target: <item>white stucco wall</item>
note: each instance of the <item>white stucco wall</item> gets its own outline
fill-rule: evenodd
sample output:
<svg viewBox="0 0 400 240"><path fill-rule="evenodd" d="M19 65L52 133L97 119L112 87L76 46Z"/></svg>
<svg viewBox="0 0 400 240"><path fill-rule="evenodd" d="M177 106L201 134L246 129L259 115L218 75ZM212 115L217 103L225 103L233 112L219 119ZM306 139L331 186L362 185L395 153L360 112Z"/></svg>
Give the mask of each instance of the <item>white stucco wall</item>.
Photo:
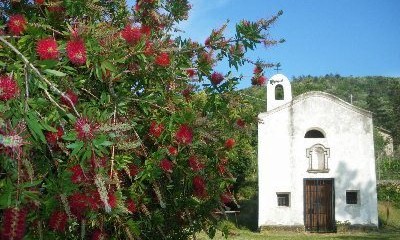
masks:
<svg viewBox="0 0 400 240"><path fill-rule="evenodd" d="M282 225L291 226L304 225L304 209L303 178L334 178L335 200L335 221L348 221L352 224L378 225L375 163L374 154L372 117L369 112L359 109L329 94L318 92L310 92L297 97L290 102L265 113L261 113L259 117L262 121L258 127L259 214L258 227ZM329 168L329 173L311 173L307 172L309 160L306 156L306 149L317 143L321 144L330 149ZM360 204L354 205L346 205L346 190L360 190ZM290 192L290 207L278 207L276 192ZM303 138L308 130L316 128L321 129L326 134L326 138Z"/></svg>

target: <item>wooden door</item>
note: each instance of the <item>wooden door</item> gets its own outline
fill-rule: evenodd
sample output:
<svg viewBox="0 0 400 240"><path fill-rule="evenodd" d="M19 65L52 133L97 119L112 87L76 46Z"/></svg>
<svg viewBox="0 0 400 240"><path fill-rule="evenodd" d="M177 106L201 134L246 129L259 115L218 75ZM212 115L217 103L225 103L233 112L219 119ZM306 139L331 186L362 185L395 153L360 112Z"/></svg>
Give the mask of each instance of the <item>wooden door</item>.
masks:
<svg viewBox="0 0 400 240"><path fill-rule="evenodd" d="M304 179L304 219L305 227L306 231L317 232L330 232L335 231L334 202L334 179Z"/></svg>

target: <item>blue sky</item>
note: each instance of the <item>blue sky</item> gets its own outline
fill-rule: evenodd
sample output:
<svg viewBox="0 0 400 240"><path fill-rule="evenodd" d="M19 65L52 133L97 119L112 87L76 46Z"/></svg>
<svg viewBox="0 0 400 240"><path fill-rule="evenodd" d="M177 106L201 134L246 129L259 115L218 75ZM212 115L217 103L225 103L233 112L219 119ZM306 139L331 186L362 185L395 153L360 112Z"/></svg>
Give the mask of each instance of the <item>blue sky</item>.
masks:
<svg viewBox="0 0 400 240"><path fill-rule="evenodd" d="M290 78L294 76L307 75L319 76L331 73L346 76L367 76L376 75L400 77L400 0L243 0L190 0L193 7L189 16L189 20L180 24L180 28L185 31L184 35L200 42L204 41L213 28L218 28L229 18L232 29L235 23L243 19L253 20L271 16L282 9L284 13L270 31L270 35L276 39L284 38L287 42L268 48L261 46L250 56L255 59L259 58L269 62L282 64L282 73ZM248 76L252 74L252 66L247 66L240 71L243 75ZM250 78L245 78L239 87L250 87ZM266 71L267 78L276 72L271 69ZM221 71L228 71L224 66L217 66ZM228 29L227 34L233 30Z"/></svg>

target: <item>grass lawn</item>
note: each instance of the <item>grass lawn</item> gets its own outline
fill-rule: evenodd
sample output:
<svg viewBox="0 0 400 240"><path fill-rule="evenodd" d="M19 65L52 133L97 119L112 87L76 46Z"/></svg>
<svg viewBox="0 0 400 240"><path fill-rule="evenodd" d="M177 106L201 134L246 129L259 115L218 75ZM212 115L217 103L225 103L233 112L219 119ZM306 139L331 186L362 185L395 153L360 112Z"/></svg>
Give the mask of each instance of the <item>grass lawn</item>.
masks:
<svg viewBox="0 0 400 240"><path fill-rule="evenodd" d="M379 202L378 208L380 221L382 225L378 231L374 232L354 232L336 233L324 234L301 232L302 233L290 232L266 232L264 231L260 233L256 231L257 227L257 203L256 199L241 202L242 210L237 220L238 224L238 229L235 225L236 220L231 218L231 222L226 221L224 223L229 230L229 234L228 239L237 240L259 240L263 239L274 240L311 240L315 239L354 240L372 239L381 240L400 240L400 209L396 208L389 203ZM196 240L206 240L210 238L203 232L196 235ZM219 240L225 239L219 231L214 239Z"/></svg>
<svg viewBox="0 0 400 240"><path fill-rule="evenodd" d="M274 240L304 240L308 239L312 240L317 239L352 240L361 240L365 239L368 240L372 239L381 240L400 240L400 231L385 230L377 232L367 233L339 233L329 234L293 233L289 232L271 233L262 232L262 233L253 232L246 230L237 229L233 231L232 230L227 239L238 240L259 240L263 239ZM209 239L207 235L202 233L197 236L197 240L205 240ZM219 232L214 239L219 240L226 239Z"/></svg>

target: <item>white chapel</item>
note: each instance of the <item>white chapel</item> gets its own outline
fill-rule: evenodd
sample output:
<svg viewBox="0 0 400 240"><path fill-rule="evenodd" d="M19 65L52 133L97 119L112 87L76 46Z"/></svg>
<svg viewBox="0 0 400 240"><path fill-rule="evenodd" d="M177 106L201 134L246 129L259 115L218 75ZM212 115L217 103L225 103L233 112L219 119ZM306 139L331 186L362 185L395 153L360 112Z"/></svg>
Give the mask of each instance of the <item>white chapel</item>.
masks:
<svg viewBox="0 0 400 240"><path fill-rule="evenodd" d="M258 139L259 204L258 223L259 228L298 228L313 232L336 232L336 222L346 222L355 227L367 227L378 228L377 198L372 116L371 112L356 107L330 94L322 92L307 92L292 99L291 83L283 74L276 74L267 83L267 111L259 114Z"/></svg>

